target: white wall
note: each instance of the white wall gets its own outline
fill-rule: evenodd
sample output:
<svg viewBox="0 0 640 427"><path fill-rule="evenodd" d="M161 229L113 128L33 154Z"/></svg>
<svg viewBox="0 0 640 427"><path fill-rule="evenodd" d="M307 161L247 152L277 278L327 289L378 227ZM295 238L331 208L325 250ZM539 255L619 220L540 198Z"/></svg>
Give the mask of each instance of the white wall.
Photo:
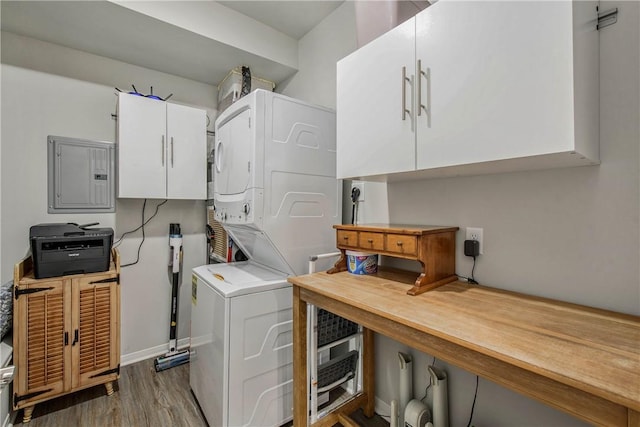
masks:
<svg viewBox="0 0 640 427"><path fill-rule="evenodd" d="M147 92L152 85L155 93L164 96L174 92L173 101L206 107L213 122L218 90L214 87L59 46L2 32L1 99L2 124L1 146L1 252L0 278L2 282L12 279L13 265L26 255L29 247L28 234L30 225L48 222L100 222L100 226L114 228L117 236L140 225L142 200L117 199L116 214L57 215L47 214L47 143L47 134L115 142L116 123L110 115L115 113L116 99L114 86L127 90L133 82L140 91ZM184 238L184 273L180 296L178 336L184 343L189 335L191 292L190 269L206 262L205 201L169 201L145 228L146 236L138 264L122 270L121 306L122 328L121 344L124 363L166 352L168 338L171 283L167 275L169 222L181 223ZM134 261L142 233L138 232L126 237L119 249L123 263ZM151 200L147 203L146 218L150 216L159 200Z"/></svg>
<svg viewBox="0 0 640 427"><path fill-rule="evenodd" d="M378 214L386 208L391 222L400 223L456 225L460 227L477 226L484 228L484 254L478 260L474 276L483 284L627 313L640 314L640 241L639 222L640 200L639 106L640 92L639 47L640 8L638 2L601 2L601 10L619 7L618 24L601 30L601 166L419 181L388 185L388 205L381 209L367 204L370 196L385 198L384 187L375 188L367 183L366 200L361 208L371 223L380 221ZM348 1L301 41L299 71L285 89L288 94L335 107L335 79L333 75L325 80L318 77L333 73L336 67L314 54L333 60L355 48L354 16ZM581 421L481 378L473 423L478 426L566 426L585 425ZM408 348L386 337L376 336L376 394L381 412L388 411L386 405L397 396L398 351L411 352L414 359L414 395L422 398L427 383L426 368L432 360L431 356ZM475 383L474 375L438 361L437 366L446 366L449 376L451 426L467 425ZM462 254L463 231L458 234L457 268L458 274L469 275L472 263ZM350 205L345 204L344 219L350 218ZM305 59L303 45L313 48ZM346 38L335 42L335 32Z"/></svg>

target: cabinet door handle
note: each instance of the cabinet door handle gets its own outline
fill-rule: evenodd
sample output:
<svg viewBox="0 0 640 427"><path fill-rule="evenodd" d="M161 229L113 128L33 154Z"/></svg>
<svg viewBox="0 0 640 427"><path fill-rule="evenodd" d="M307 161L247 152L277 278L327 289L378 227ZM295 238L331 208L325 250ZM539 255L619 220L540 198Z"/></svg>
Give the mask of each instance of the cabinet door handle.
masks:
<svg viewBox="0 0 640 427"><path fill-rule="evenodd" d="M74 339L72 343L72 346L76 346L75 345L79 340L79 331L80 330L76 329L74 331Z"/></svg>
<svg viewBox="0 0 640 427"><path fill-rule="evenodd" d="M166 165L165 164L165 137L163 134L161 141L161 148L162 166Z"/></svg>
<svg viewBox="0 0 640 427"><path fill-rule="evenodd" d="M171 165L172 169L174 165L174 139L175 138L171 137Z"/></svg>
<svg viewBox="0 0 640 427"><path fill-rule="evenodd" d="M69 344L69 333L65 331L64 334L64 344L65 346Z"/></svg>
<svg viewBox="0 0 640 427"><path fill-rule="evenodd" d="M420 116L423 108L428 121L427 126L430 127L430 89L431 85L430 78L430 70L428 67L424 72L422 69L421 60L417 60L417 74L418 78L417 91L418 116ZM427 86L427 105L422 104L422 79L424 75Z"/></svg>
<svg viewBox="0 0 640 427"><path fill-rule="evenodd" d="M411 110L407 109L406 106L406 82L411 80L406 76L406 66L403 66L402 69L402 121L406 120L406 115L407 113L411 114Z"/></svg>

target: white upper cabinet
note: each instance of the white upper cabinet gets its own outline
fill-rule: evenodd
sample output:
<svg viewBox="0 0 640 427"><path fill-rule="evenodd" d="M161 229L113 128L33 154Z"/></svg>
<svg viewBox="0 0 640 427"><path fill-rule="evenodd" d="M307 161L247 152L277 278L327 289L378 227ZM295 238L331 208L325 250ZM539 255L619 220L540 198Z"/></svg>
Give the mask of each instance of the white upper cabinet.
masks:
<svg viewBox="0 0 640 427"><path fill-rule="evenodd" d="M206 130L206 111L191 107L171 103L167 103L167 135L168 141L167 148L168 152L167 159L167 198L174 199L206 199L207 165Z"/></svg>
<svg viewBox="0 0 640 427"><path fill-rule="evenodd" d="M410 19L342 60L337 64L337 139L338 143L337 162L338 178L372 175L410 170L415 168L415 147L412 110L413 94L413 80L415 57L415 19ZM410 111L403 114L403 90L404 91L404 107ZM403 68L408 79L403 81Z"/></svg>
<svg viewBox="0 0 640 427"><path fill-rule="evenodd" d="M118 198L191 199L206 199L206 111L195 108L151 99L139 96L121 93L118 100Z"/></svg>
<svg viewBox="0 0 640 427"><path fill-rule="evenodd" d="M364 177L389 179L472 174L595 164L599 163L598 37L596 3L583 1L527 2L466 2L441 0L416 16L414 45L407 39L415 53L413 63L392 60L379 47L390 32L344 59L338 64L338 124L338 175L342 178ZM375 62L386 68L394 68L398 76L406 66L413 90L406 93L411 134L397 131L401 117L372 105L371 97L354 99L354 94L370 91L384 93L395 91L396 95L375 101L400 108L402 91L399 79L371 82L369 68ZM340 84L343 80L359 87L360 91ZM343 76L346 72L359 74L361 79ZM386 126L393 130L389 133L377 132ZM369 62L361 61L364 49ZM385 161L390 163L389 167L380 167Z"/></svg>

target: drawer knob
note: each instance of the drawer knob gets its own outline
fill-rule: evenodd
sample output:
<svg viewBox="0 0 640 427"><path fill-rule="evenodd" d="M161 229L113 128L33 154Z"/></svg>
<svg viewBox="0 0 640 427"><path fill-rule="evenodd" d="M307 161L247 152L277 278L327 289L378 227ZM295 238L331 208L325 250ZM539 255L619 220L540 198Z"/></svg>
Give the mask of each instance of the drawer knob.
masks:
<svg viewBox="0 0 640 427"><path fill-rule="evenodd" d="M348 236L344 236L343 238L346 242L349 238Z"/></svg>
<svg viewBox="0 0 640 427"><path fill-rule="evenodd" d="M368 244L369 243L373 243L373 239L367 239Z"/></svg>
<svg viewBox="0 0 640 427"><path fill-rule="evenodd" d="M397 242L397 246L402 246L403 244L403 242L399 241Z"/></svg>

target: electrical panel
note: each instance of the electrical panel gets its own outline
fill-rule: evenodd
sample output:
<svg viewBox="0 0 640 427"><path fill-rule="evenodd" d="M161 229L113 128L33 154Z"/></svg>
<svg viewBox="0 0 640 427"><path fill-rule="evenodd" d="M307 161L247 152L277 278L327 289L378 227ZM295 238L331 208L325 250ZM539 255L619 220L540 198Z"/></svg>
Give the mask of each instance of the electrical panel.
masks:
<svg viewBox="0 0 640 427"><path fill-rule="evenodd" d="M48 213L104 213L115 212L115 185L114 181L115 159L115 144L110 142L95 141L49 135L47 139L48 147Z"/></svg>

